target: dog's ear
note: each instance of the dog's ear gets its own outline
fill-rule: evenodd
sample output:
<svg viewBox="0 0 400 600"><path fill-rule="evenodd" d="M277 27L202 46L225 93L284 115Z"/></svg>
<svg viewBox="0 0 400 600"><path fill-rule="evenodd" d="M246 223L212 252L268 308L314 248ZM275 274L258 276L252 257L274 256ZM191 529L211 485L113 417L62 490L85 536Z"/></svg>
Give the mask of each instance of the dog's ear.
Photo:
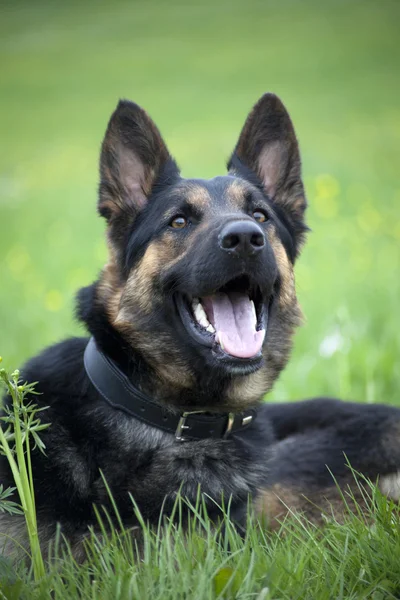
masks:
<svg viewBox="0 0 400 600"><path fill-rule="evenodd" d="M158 129L146 112L136 104L129 101L120 101L108 124L101 151L100 164L99 212L108 222L112 226L122 222L126 225L132 222L135 217L146 205L153 187L168 164L169 175L179 176L178 168L170 155Z"/></svg>
<svg viewBox="0 0 400 600"><path fill-rule="evenodd" d="M293 125L288 113L280 99L275 94L267 93L262 96L250 113L245 123L236 146L228 164L228 170L244 177L251 177L252 173L256 175L265 192L276 205L283 210L295 228L304 230L303 218L306 205L304 189L301 177L301 163L299 149Z"/></svg>

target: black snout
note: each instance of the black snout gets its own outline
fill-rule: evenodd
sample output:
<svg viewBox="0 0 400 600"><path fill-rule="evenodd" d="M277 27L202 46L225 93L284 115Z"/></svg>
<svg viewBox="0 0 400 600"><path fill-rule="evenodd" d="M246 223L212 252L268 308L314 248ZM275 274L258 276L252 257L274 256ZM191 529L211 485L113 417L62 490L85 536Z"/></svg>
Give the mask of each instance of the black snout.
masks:
<svg viewBox="0 0 400 600"><path fill-rule="evenodd" d="M265 238L264 233L260 227L255 223L250 221L233 221L224 226L219 235L219 244L222 250L226 251L236 256L244 258L251 256L261 251L265 244Z"/></svg>

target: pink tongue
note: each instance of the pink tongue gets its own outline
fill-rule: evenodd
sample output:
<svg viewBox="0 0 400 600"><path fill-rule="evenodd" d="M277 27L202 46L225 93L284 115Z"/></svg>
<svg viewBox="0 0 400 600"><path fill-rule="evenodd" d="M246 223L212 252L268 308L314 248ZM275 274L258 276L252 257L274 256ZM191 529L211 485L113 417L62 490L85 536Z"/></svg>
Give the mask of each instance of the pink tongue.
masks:
<svg viewBox="0 0 400 600"><path fill-rule="evenodd" d="M256 331L257 320L253 310L251 301L246 294L233 292L228 294L220 293L200 299L203 305L209 319L216 331L216 339L226 353L236 357L245 358L249 358L254 356L260 352L265 336L265 330Z"/></svg>

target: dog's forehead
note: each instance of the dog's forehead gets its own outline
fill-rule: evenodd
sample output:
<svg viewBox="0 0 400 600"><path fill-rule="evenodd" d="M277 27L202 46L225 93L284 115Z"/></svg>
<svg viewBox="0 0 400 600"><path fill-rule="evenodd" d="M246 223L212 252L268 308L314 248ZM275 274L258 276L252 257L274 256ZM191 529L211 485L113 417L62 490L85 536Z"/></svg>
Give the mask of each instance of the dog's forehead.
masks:
<svg viewBox="0 0 400 600"><path fill-rule="evenodd" d="M246 199L249 192L253 186L249 182L234 176L227 175L223 176L218 176L211 179L186 179L181 181L178 186L178 194L183 197L187 203L202 211L206 211L220 208L222 210L228 209L242 210L246 203Z"/></svg>

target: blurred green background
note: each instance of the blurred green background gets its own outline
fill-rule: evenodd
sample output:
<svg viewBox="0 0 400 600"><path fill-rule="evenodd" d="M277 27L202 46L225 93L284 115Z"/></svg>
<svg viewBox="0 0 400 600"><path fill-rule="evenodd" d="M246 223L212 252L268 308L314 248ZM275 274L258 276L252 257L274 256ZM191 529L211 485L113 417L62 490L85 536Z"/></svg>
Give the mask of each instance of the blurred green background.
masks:
<svg viewBox="0 0 400 600"><path fill-rule="evenodd" d="M0 5L0 351L9 367L16 366L45 345L83 331L72 319L75 289L92 282L106 259L103 222L96 214L97 163L100 144L108 118L120 97L132 99L145 107L159 126L186 176L211 177L221 172L249 109L264 91L273 91L282 97L294 121L302 149L305 181L310 205L307 221L313 230L296 269L299 295L307 320L297 336L292 361L271 395L276 400L323 393L370 401L400 402L399 334L400 190L399 172L400 122L400 1L305 1L206 0L196 5L159 0L116 2L17 2Z"/></svg>

